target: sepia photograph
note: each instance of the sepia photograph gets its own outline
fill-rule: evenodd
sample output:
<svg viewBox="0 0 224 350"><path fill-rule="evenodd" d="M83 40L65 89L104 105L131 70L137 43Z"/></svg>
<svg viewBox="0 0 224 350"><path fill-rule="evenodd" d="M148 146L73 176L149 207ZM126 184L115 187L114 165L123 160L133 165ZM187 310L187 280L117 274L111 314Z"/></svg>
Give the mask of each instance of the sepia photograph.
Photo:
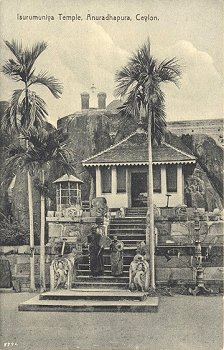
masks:
<svg viewBox="0 0 224 350"><path fill-rule="evenodd" d="M224 44L223 40L224 0L0 0L0 318L0 349L37 350L223 350L223 274L224 220L223 197L224 96L223 81Z"/></svg>

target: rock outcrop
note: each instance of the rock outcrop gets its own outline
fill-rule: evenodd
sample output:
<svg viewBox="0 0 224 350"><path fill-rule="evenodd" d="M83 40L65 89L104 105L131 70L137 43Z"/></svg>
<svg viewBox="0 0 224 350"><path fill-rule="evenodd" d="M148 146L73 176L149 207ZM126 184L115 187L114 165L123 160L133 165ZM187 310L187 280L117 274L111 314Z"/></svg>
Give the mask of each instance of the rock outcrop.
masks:
<svg viewBox="0 0 224 350"><path fill-rule="evenodd" d="M96 110L88 110L81 113L76 113L72 115L62 118L58 122L58 127L68 132L70 142L69 147L73 149L75 162L74 166L75 170L75 175L85 182L82 186L82 194L84 200L89 200L89 195L90 191L91 181L90 173L82 167L82 160L83 160L109 147L112 143L110 132L111 128L109 118L104 114L106 113Z"/></svg>
<svg viewBox="0 0 224 350"><path fill-rule="evenodd" d="M223 192L223 150L221 146L218 146L216 142L210 137L206 135L183 135L181 138L183 143L188 147L197 158L197 166L192 176L189 180L192 185L198 183L197 188L201 187L201 191L193 189L192 194L192 200L196 203L198 207L204 203L203 208L204 206L206 210L211 211L215 208L222 208Z"/></svg>

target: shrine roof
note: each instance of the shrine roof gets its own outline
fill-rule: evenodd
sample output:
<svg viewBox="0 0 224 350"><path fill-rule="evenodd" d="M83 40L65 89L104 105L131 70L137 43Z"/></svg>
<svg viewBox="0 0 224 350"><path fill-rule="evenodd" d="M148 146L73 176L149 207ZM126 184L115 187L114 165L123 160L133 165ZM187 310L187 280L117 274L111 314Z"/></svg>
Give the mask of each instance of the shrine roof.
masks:
<svg viewBox="0 0 224 350"><path fill-rule="evenodd" d="M68 182L84 183L83 182L83 181L76 177L72 175L64 174L64 175L54 181L53 183Z"/></svg>
<svg viewBox="0 0 224 350"><path fill-rule="evenodd" d="M126 138L114 145L97 154L92 156L85 160L83 160L82 164L87 167L90 166L95 166L128 165L148 165L148 149L147 134L141 129L139 129ZM182 164L195 163L197 159L192 155L181 150L165 142L161 144L152 146L152 156L153 164Z"/></svg>

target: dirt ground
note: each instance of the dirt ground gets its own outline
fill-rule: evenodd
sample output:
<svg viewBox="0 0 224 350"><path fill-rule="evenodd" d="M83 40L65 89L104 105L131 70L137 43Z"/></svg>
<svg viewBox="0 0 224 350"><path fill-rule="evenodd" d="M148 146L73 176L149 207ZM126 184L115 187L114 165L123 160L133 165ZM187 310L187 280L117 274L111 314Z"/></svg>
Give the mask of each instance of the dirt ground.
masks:
<svg viewBox="0 0 224 350"><path fill-rule="evenodd" d="M73 350L77 349L84 350L123 350L127 349L140 350L170 350L223 350L223 334L222 330L223 320L223 300L221 296L215 297L188 296L160 297L158 313L92 313L18 312L17 309L20 302L27 300L34 295L26 293L0 294L1 308L0 324L1 332L0 349L37 350Z"/></svg>

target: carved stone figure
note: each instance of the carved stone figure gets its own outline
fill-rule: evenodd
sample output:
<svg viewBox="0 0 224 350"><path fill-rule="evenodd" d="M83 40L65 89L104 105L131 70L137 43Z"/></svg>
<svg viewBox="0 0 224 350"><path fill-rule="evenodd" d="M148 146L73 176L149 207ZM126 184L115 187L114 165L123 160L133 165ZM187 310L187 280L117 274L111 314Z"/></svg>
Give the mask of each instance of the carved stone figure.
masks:
<svg viewBox="0 0 224 350"><path fill-rule="evenodd" d="M98 197L94 199L93 198L92 203L91 216L100 217L104 217L107 212L108 212L108 208L106 200L104 197Z"/></svg>
<svg viewBox="0 0 224 350"><path fill-rule="evenodd" d="M144 256L146 255L148 247L144 241L141 241L137 243L137 247L136 252L141 255Z"/></svg>
<svg viewBox="0 0 224 350"><path fill-rule="evenodd" d="M144 267L142 263L139 263L137 266L137 267L134 277L134 286L136 290L139 290L143 292L144 290Z"/></svg>
<svg viewBox="0 0 224 350"><path fill-rule="evenodd" d="M206 208L207 204L206 203L206 196L205 183L201 177L200 175L200 171L194 171L196 172L192 175L188 176L185 186L185 194L188 206L193 207Z"/></svg>
<svg viewBox="0 0 224 350"><path fill-rule="evenodd" d="M67 258L66 258L60 257L62 258L57 258L53 260L50 269L50 275L51 281L50 279L51 290L60 289L71 289L72 279L72 273L73 265L71 261Z"/></svg>
<svg viewBox="0 0 224 350"><path fill-rule="evenodd" d="M147 291L149 287L149 277L150 279L149 265L142 255L138 254L136 254L133 260L130 265L129 272L129 286L130 290L136 290Z"/></svg>

